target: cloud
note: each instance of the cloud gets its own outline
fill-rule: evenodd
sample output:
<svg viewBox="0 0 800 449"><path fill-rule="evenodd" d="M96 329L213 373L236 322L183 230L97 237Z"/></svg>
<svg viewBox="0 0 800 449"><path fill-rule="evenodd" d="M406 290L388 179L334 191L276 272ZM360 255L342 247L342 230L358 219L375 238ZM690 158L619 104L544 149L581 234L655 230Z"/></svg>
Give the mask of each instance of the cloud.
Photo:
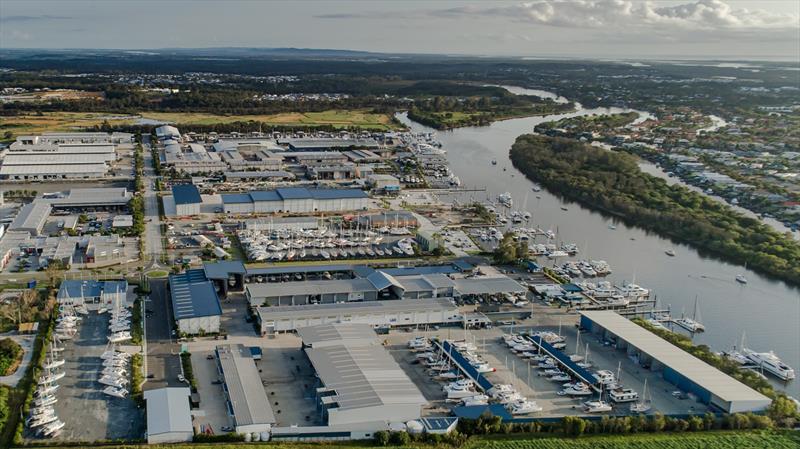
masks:
<svg viewBox="0 0 800 449"><path fill-rule="evenodd" d="M4 16L0 15L0 23L18 23L39 21L56 20L63 20L72 19L72 17L65 16L47 15L37 15L39 16L24 15Z"/></svg>
<svg viewBox="0 0 800 449"><path fill-rule="evenodd" d="M762 10L736 9L722 0L702 0L671 6L658 7L654 2L637 2L630 0L539 0L507 6L483 7L469 6L439 10L433 12L442 17L471 17L490 16L507 17L519 21L540 25L571 28L609 28L624 30L632 28L643 29L651 28L681 30L726 30L730 31L749 30L800 29L800 18L794 15L774 13Z"/></svg>

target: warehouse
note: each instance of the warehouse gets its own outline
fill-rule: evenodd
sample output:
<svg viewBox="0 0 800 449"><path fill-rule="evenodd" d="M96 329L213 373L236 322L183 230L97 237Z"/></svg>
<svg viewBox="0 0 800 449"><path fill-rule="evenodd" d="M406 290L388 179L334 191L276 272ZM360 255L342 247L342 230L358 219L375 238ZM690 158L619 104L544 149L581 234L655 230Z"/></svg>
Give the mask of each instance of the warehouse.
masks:
<svg viewBox="0 0 800 449"><path fill-rule="evenodd" d="M0 170L0 178L16 180L40 180L86 178L101 178L108 172L108 167L106 155L89 153L81 154L48 153L36 152L22 152L18 151L8 153L3 160Z"/></svg>
<svg viewBox="0 0 800 449"><path fill-rule="evenodd" d="M170 144L165 146L165 150L162 159L162 165L173 168L177 171L187 173L194 173L224 171L228 168L227 164L221 160L220 154L207 152L201 144L189 144L189 151L182 151L179 145L174 145Z"/></svg>
<svg viewBox="0 0 800 449"><path fill-rule="evenodd" d="M356 323L379 327L415 326L459 324L462 318L458 310L449 300L443 299L422 300L407 299L403 300L358 302L339 304L330 304L260 307L256 309L261 330L261 335L272 335L278 333L296 331L300 327L340 323Z"/></svg>
<svg viewBox="0 0 800 449"><path fill-rule="evenodd" d="M202 198L196 186L191 184L184 184L182 185L174 185L172 188L173 197L177 216L183 216L200 215L200 206L202 203Z"/></svg>
<svg viewBox="0 0 800 449"><path fill-rule="evenodd" d="M616 347L625 351L629 357L637 357L641 366L649 365L651 370L661 372L665 380L698 397L701 402L726 413L751 412L764 411L771 402L769 398L754 390L633 322L612 311L583 311L581 315L580 327L606 339L616 340Z"/></svg>
<svg viewBox="0 0 800 449"><path fill-rule="evenodd" d="M190 410L190 389L185 387L174 387L149 390L144 392L144 397L146 401L147 427L147 444L158 444L188 442L192 441L194 435Z"/></svg>
<svg viewBox="0 0 800 449"><path fill-rule="evenodd" d="M218 333L220 326L220 317L222 313L220 302L213 283L207 279L202 269L193 269L180 274L170 274L169 283L174 318L181 333L191 335L209 333Z"/></svg>
<svg viewBox="0 0 800 449"><path fill-rule="evenodd" d="M297 331L302 340L304 350L317 374L319 384L316 390L317 400L328 425L335 426L379 421L390 422L405 422L421 418L421 408L428 404L417 387L384 348L371 326L364 324L331 324L301 328Z"/></svg>
<svg viewBox="0 0 800 449"><path fill-rule="evenodd" d="M280 188L275 190L257 191L239 194L225 194L221 195L225 213L237 213L241 214L285 212L292 213L317 212L327 212L361 210L368 208L368 195L360 189L331 189L294 187L292 188Z"/></svg>
<svg viewBox="0 0 800 449"><path fill-rule="evenodd" d="M398 228L402 227L411 228L415 228L419 226L416 216L410 211L399 210L395 211L387 211L375 214L361 215L358 218L359 223L363 226L376 229L387 227L391 228L392 227Z"/></svg>
<svg viewBox="0 0 800 449"><path fill-rule="evenodd" d="M295 175L289 172L280 170L275 170L273 171L228 171L224 173L225 179L230 182L253 181L290 181L296 179Z"/></svg>
<svg viewBox="0 0 800 449"><path fill-rule="evenodd" d="M112 210L121 210L127 208L128 204L132 198L132 194L125 188L74 188L62 193L44 195L35 201L47 202L55 209L77 211Z"/></svg>
<svg viewBox="0 0 800 449"><path fill-rule="evenodd" d="M45 154L67 154L71 155L96 154L102 155L107 163L116 160L115 145L111 144L92 143L82 144L56 144L48 143L40 144L20 145L18 141L9 146L9 151L14 153Z"/></svg>
<svg viewBox="0 0 800 449"><path fill-rule="evenodd" d="M127 281L64 280L61 283L57 296L57 300L60 305L68 305L79 306L84 305L89 306L96 305L96 309L101 303L103 306L112 304L117 300L121 305L125 305L125 301L127 297L127 290L128 286Z"/></svg>
<svg viewBox="0 0 800 449"><path fill-rule="evenodd" d="M96 132L70 132L64 133L52 132L39 135L18 136L15 144L27 145L71 143L76 144L96 143L103 144L117 144L132 143L133 134L116 132L112 133Z"/></svg>
<svg viewBox="0 0 800 449"><path fill-rule="evenodd" d="M468 296L484 296L508 293L523 293L527 290L512 279L504 276L498 277L477 277L452 279L445 274L439 273L393 275L390 270L365 270L364 275L346 279L321 279L275 283L254 283L245 285L245 294L251 306L267 305L272 306L284 306L310 304L323 304L353 301L368 301L401 299L456 298ZM354 267L343 266L342 270L346 272ZM253 275L255 270L247 272L247 276Z"/></svg>
<svg viewBox="0 0 800 449"><path fill-rule="evenodd" d="M48 204L43 202L35 201L35 202L24 205L19 211L16 217L9 227L9 231L26 231L34 236L38 236L42 231L46 222L52 211L52 207Z"/></svg>
<svg viewBox="0 0 800 449"><path fill-rule="evenodd" d="M292 161L300 165L306 166L325 165L343 164L349 161L347 157L343 154L338 152L310 151L299 151L284 154L284 159L287 161Z"/></svg>
<svg viewBox="0 0 800 449"><path fill-rule="evenodd" d="M156 128L155 131L158 140L166 140L170 139L179 140L181 139L181 135L179 131L176 127L168 125L164 125Z"/></svg>
<svg viewBox="0 0 800 449"><path fill-rule="evenodd" d="M355 148L364 149L377 149L380 145L373 139L343 139L321 138L309 138L307 139L290 139L280 142L286 144L291 151L329 151Z"/></svg>
<svg viewBox="0 0 800 449"><path fill-rule="evenodd" d="M221 345L216 347L216 354L218 362L218 370L223 380L223 389L226 399L228 412L233 420L234 433L269 432L276 421L272 408L265 392L259 372L252 357L251 351L242 344L236 345Z"/></svg>
<svg viewBox="0 0 800 449"><path fill-rule="evenodd" d="M352 179L357 177L357 172L355 164L348 162L343 163L307 166L306 175L309 179L316 180L335 180Z"/></svg>
<svg viewBox="0 0 800 449"><path fill-rule="evenodd" d="M280 170L283 163L283 157L263 150L250 151L236 150L226 150L219 153L222 160L230 166L231 170L245 170L256 169L270 171Z"/></svg>
<svg viewBox="0 0 800 449"><path fill-rule="evenodd" d="M399 179L391 175L385 174L373 174L367 177L367 184L373 189L388 192L398 192L401 188Z"/></svg>
<svg viewBox="0 0 800 449"><path fill-rule="evenodd" d="M320 229L321 225L321 221L315 217L301 217L280 217L268 218L246 219L241 222L243 229L257 231L305 230Z"/></svg>

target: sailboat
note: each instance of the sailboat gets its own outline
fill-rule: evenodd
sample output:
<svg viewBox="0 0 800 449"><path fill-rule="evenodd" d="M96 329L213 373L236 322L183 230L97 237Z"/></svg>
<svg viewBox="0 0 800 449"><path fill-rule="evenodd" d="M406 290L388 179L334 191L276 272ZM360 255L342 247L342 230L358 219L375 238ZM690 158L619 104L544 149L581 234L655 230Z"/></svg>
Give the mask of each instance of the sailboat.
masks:
<svg viewBox="0 0 800 449"><path fill-rule="evenodd" d="M687 330L693 333L698 332L705 332L705 326L699 322L698 311L698 299L696 296L694 307L694 311L691 319L690 318L683 316L675 321L675 323Z"/></svg>
<svg viewBox="0 0 800 449"><path fill-rule="evenodd" d="M633 413L645 413L649 411L652 407L651 400L648 396L647 379L645 379L643 391L642 395L640 400L630 405L630 411Z"/></svg>

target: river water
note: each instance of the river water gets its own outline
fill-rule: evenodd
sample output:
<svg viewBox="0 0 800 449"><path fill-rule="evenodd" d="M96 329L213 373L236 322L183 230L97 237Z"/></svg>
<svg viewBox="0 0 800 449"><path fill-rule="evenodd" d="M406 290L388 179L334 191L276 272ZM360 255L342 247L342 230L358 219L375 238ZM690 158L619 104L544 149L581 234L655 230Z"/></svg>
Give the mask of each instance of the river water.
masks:
<svg viewBox="0 0 800 449"><path fill-rule="evenodd" d="M459 201L495 199L498 194L507 191L513 195L515 209L529 211L532 215L531 225L558 231L558 241L576 243L580 248L579 258L607 260L614 272L607 278L615 283L634 282L650 289L655 295L661 308L670 306L673 316L680 316L681 312L691 315L697 297L700 321L706 326L706 332L694 336L694 342L708 345L714 350L729 349L740 341L745 331L747 347L759 351L774 350L786 363L800 371L800 289L717 259L703 256L687 245L678 244L638 228L629 226L545 191L532 192L533 183L513 167L509 159L510 147L519 135L532 132L536 124L572 116L626 112L630 110L616 108L579 109L575 112L541 117L530 117L496 122L488 126L463 128L437 133L453 172L461 179L463 187L485 189L487 191L458 194ZM795 396L800 396L800 381L785 384L770 377L773 384ZM414 132L437 132L432 129L409 120L405 114L398 114L398 118ZM539 95L540 91L514 88L513 93ZM750 282L741 286L734 279L741 272ZM677 256L671 258L664 253L671 248ZM499 161L495 167L490 163L493 159ZM615 230L608 228L611 223L617 225Z"/></svg>

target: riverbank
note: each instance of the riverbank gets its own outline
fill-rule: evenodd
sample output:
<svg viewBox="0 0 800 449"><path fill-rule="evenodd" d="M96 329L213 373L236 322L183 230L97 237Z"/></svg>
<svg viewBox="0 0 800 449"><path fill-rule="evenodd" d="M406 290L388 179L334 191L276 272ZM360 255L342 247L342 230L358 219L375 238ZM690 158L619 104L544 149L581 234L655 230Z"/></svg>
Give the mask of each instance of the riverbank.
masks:
<svg viewBox="0 0 800 449"><path fill-rule="evenodd" d="M675 239L742 265L746 264L753 269L793 284L800 285L800 245L754 219L742 216L723 205L682 187L668 185L662 180L644 173L639 169L635 157L626 154L610 152L568 139L529 135L524 135L517 138L510 155L513 165L529 178L542 184L550 190L594 208L621 217L624 221Z"/></svg>

